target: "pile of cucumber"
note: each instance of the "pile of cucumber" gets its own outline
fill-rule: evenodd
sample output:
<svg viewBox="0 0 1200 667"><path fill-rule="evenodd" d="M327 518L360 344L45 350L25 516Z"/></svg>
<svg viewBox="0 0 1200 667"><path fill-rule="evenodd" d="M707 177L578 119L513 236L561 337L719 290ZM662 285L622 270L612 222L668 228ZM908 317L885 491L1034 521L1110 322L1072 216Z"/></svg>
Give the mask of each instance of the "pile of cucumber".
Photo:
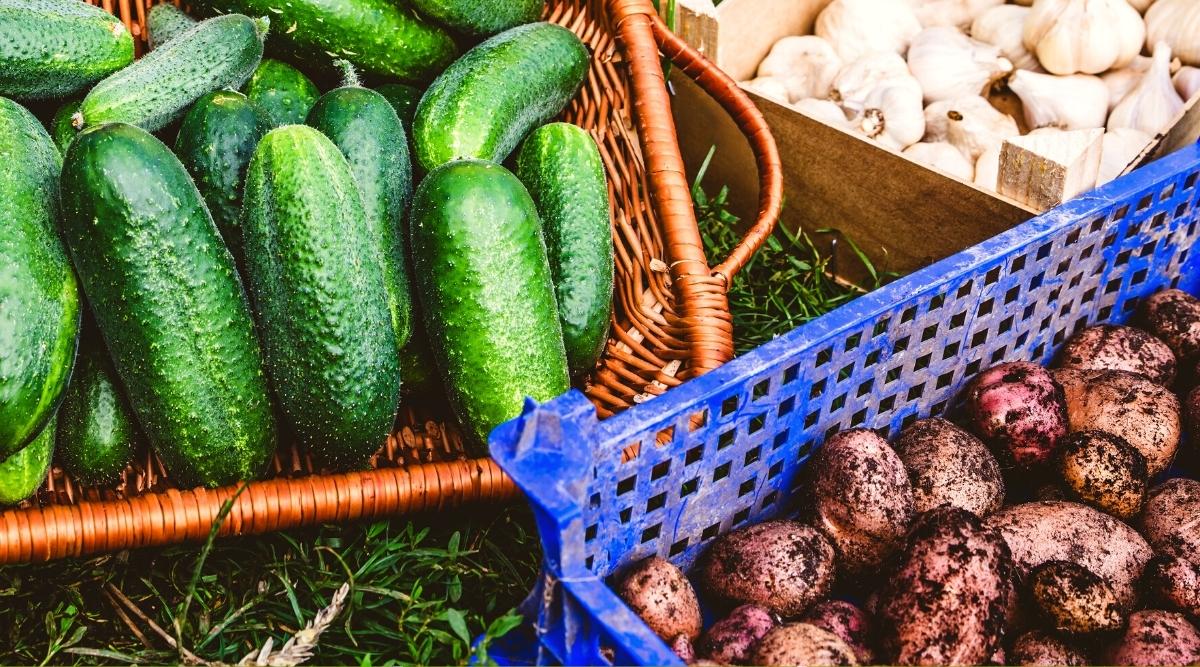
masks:
<svg viewBox="0 0 1200 667"><path fill-rule="evenodd" d="M193 0L201 21L163 3L148 13L150 52L135 61L132 36L113 15L77 0L0 0L0 504L16 504L37 491L54 459L82 484L111 484L138 453L152 447L178 484L218 486L263 475L280 440L299 443L327 470L365 466L392 431L400 401L444 392L477 454L494 426L519 414L526 397L548 401L593 368L608 337L614 266L609 194L600 150L589 132L553 121L583 85L589 53L572 31L538 20L542 0L412 0L412 8L386 0ZM336 67L342 84L324 92L314 82Z"/></svg>

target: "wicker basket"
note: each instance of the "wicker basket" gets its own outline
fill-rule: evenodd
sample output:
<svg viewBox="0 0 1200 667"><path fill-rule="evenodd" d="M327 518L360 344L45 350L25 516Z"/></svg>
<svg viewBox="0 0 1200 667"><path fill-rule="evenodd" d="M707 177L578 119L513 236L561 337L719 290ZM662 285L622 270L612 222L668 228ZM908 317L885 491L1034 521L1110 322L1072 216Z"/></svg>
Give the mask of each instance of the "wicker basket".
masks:
<svg viewBox="0 0 1200 667"><path fill-rule="evenodd" d="M594 56L586 84L563 116L591 132L600 145L612 191L616 286L613 332L602 359L584 389L604 418L724 363L733 356L731 320L725 296L726 284L774 228L781 204L781 172L774 142L760 114L731 80L675 37L662 23L648 0L549 0L546 18L574 30L589 46ZM226 535L261 533L300 526L433 511L466 504L511 501L520 493L491 459L467 459L456 427L442 406L404 404L394 431L368 471L325 475L293 448L282 444L269 479L248 484L239 495L237 487L176 489L155 457L148 452L126 470L120 485L84 489L55 467L40 494L22 506L0 513L0 563L40 561L145 546L156 546L204 539L225 502L234 499L219 533ZM679 152L659 50L719 100L743 129L757 155L761 181L761 213L736 252L711 271L704 253ZM143 50L146 11L154 0L87 0L121 16Z"/></svg>

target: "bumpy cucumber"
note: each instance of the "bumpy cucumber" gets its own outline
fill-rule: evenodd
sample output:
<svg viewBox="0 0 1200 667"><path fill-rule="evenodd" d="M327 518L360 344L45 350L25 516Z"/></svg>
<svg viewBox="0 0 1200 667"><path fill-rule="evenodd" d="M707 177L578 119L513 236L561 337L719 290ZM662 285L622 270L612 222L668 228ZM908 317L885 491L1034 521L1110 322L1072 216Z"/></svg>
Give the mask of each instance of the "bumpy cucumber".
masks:
<svg viewBox="0 0 1200 667"><path fill-rule="evenodd" d="M324 133L340 150L347 160L362 198L373 258L381 267L387 292L391 323L399 346L403 347L409 338L412 326L411 299L404 241L404 215L412 191L412 177L407 138L401 122L389 102L377 92L350 83L323 95L308 116L308 124Z"/></svg>
<svg viewBox="0 0 1200 667"><path fill-rule="evenodd" d="M57 408L70 377L75 358L80 322L80 300L76 280L57 232L58 215L60 155L46 131L29 111L12 101L0 97L0 460L25 447L43 428Z"/></svg>
<svg viewBox="0 0 1200 667"><path fill-rule="evenodd" d="M382 266L375 255L378 240L372 235L349 164L333 142L312 127L288 126L270 131L260 143L248 171L243 219L245 265L271 379L282 411L300 439L321 461L340 468L361 465L382 445L393 424L399 400L400 377L396 336L391 324Z"/></svg>
<svg viewBox="0 0 1200 667"><path fill-rule="evenodd" d="M130 64L134 57L134 43L131 35L118 18L103 9L82 2L62 0L0 0L0 94L21 99L44 99L65 97L80 92L93 83Z"/></svg>
<svg viewBox="0 0 1200 667"><path fill-rule="evenodd" d="M77 99L66 102L57 109L48 128L49 133L60 152L65 153L68 145L77 133L72 124L72 117L78 110L81 100Z"/></svg>
<svg viewBox="0 0 1200 667"><path fill-rule="evenodd" d="M247 301L230 254L187 171L166 146L146 132L130 125L113 123L82 131L72 142L65 157L62 178L64 234L103 338L144 433L175 479L185 484L223 485L257 476L264 470L275 450L276 432L262 356Z"/></svg>
<svg viewBox="0 0 1200 667"><path fill-rule="evenodd" d="M503 162L529 132L557 115L577 92L588 70L588 51L570 30L550 23L534 23L515 28L484 41L450 66L428 89L418 106L413 128L414 146L419 163L427 171L454 159L473 158Z"/></svg>
<svg viewBox="0 0 1200 667"><path fill-rule="evenodd" d="M263 60L245 85L243 92L264 111L271 124L272 128L290 124L302 124L320 95L318 88L308 77L292 66L277 60L268 58Z"/></svg>
<svg viewBox="0 0 1200 667"><path fill-rule="evenodd" d="M241 245L240 220L244 179L251 158L258 143L271 127L267 119L257 105L240 93L223 90L207 94L199 100L185 116L175 144L175 152L194 180L227 244L235 256L240 259Z"/></svg>
<svg viewBox="0 0 1200 667"><path fill-rule="evenodd" d="M393 107L401 121L407 135L411 135L412 122L418 104L423 93L419 88L405 84L391 83L378 86L374 89L385 97Z"/></svg>
<svg viewBox="0 0 1200 667"><path fill-rule="evenodd" d="M584 373L593 367L606 341L612 309L614 267L609 195L602 159L594 139L585 130L567 123L552 123L535 130L526 140L517 157L517 174L534 199L542 222L555 289L569 365L573 375Z"/></svg>
<svg viewBox="0 0 1200 667"><path fill-rule="evenodd" d="M453 407L477 447L485 444L488 433L499 424L520 414L526 395L543 402L569 389L568 371L549 264L534 203L520 181L500 165L478 160L461 160L444 165L430 172L415 192L411 215L411 244L417 287L431 348Z"/></svg>
<svg viewBox="0 0 1200 667"><path fill-rule="evenodd" d="M132 65L101 81L85 97L74 120L75 127L80 128L113 122L127 123L151 131L160 129L179 117L201 96L222 88L239 88L250 76L261 60L268 19L253 19L239 15L229 15L204 21L143 57Z"/></svg>
<svg viewBox="0 0 1200 667"><path fill-rule="evenodd" d="M0 505L16 505L34 495L46 479L54 453L56 425L55 420L51 419L29 444L0 462Z"/></svg>
<svg viewBox="0 0 1200 667"><path fill-rule="evenodd" d="M107 353L98 341L93 341L80 356L77 368L58 414L57 458L74 480L86 485L113 483L134 457L140 436L132 410L118 386Z"/></svg>
<svg viewBox="0 0 1200 667"><path fill-rule="evenodd" d="M436 21L453 29L469 34L481 36L489 36L520 25L537 21L544 5L544 0L412 0L413 5L421 12Z"/></svg>
<svg viewBox="0 0 1200 667"><path fill-rule="evenodd" d="M239 12L254 16L268 16L279 26L271 40L272 52L285 53L312 67L326 66L333 57L347 60L363 71L410 81L427 81L440 72L457 56L457 47L449 34L441 28L417 18L411 11L390 0L247 0L196 0L193 4L203 10L221 13Z"/></svg>
<svg viewBox="0 0 1200 667"><path fill-rule="evenodd" d="M159 48L164 44L195 26L198 21L170 3L155 4L149 11L147 17L147 23L148 39L151 50Z"/></svg>

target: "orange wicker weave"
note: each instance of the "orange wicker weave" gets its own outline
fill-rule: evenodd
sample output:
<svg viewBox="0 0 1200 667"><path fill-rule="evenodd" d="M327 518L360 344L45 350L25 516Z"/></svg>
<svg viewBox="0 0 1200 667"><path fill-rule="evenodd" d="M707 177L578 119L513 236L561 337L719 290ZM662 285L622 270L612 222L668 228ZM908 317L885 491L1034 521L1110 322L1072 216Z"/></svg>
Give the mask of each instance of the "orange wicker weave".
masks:
<svg viewBox="0 0 1200 667"><path fill-rule="evenodd" d="M594 57L587 81L563 117L591 132L599 144L610 182L616 263L613 328L605 353L584 388L604 418L724 363L733 356L732 329L725 294L727 283L773 229L781 207L782 176L775 144L761 115L730 79L679 40L661 23L649 0L549 0L546 18L575 31L590 48ZM55 467L40 494L22 506L0 513L0 563L39 561L144 546L156 546L204 539L225 502L234 499L220 535L253 534L307 525L434 511L468 504L509 502L519 495L514 485L490 459L467 459L455 423L445 415L443 406L403 404L395 430L367 472L324 474L293 448L281 445L269 479L248 484L239 496L237 488L175 489L157 459L149 452L125 471L121 484L106 488L82 488ZM678 147L660 59L660 50L706 89L735 117L758 157L762 203L759 216L736 251L712 271L705 256ZM143 50L147 9L155 0L88 0L121 17Z"/></svg>

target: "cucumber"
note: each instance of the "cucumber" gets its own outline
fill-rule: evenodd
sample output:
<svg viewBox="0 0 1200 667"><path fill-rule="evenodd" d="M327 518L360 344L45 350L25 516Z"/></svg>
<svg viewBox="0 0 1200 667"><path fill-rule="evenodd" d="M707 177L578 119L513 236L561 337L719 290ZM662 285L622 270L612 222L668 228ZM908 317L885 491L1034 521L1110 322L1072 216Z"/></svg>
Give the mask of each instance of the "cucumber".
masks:
<svg viewBox="0 0 1200 667"><path fill-rule="evenodd" d="M216 486L254 477L263 471L275 451L276 430L262 358L248 304L231 256L185 168L166 146L150 134L131 125L115 123L86 129L71 143L64 161L62 180L64 234L81 281L118 374L149 444L157 451L174 479L182 484Z"/></svg>
<svg viewBox="0 0 1200 667"><path fill-rule="evenodd" d="M412 0L412 4L419 12L444 25L458 31L477 36L490 36L517 26L537 21L544 7L544 0Z"/></svg>
<svg viewBox="0 0 1200 667"><path fill-rule="evenodd" d="M393 107L401 121L407 135L411 135L413 116L423 93L420 89L409 85L397 83L391 83L378 86L374 89L385 97Z"/></svg>
<svg viewBox="0 0 1200 667"><path fill-rule="evenodd" d="M159 130L178 118L201 96L224 87L239 88L250 76L261 60L268 20L232 15L205 20L147 55L132 65L101 81L85 97L73 122L77 129L112 122L128 123L150 131Z"/></svg>
<svg viewBox="0 0 1200 667"><path fill-rule="evenodd" d="M544 402L569 389L567 364L547 255L534 203L519 179L501 166L480 160L463 160L446 164L429 173L415 193L411 214L411 246L415 267L414 274L430 345L448 395L477 452L483 453L488 433L499 424L520 414L525 396Z"/></svg>
<svg viewBox="0 0 1200 667"><path fill-rule="evenodd" d="M170 3L163 3L151 7L147 15L147 26L149 46L151 50L159 48L164 44L195 26L198 21Z"/></svg>
<svg viewBox="0 0 1200 667"><path fill-rule="evenodd" d="M263 111L243 94L231 91L222 90L210 93L199 99L185 117L175 143L175 152L194 180L224 240L237 260L241 257L240 220L244 179L249 162L258 143L271 127Z"/></svg>
<svg viewBox="0 0 1200 667"><path fill-rule="evenodd" d="M65 97L81 92L92 84L129 65L134 60L134 44L132 36L118 18L103 9L82 2L63 0L0 0L0 90L0 95L24 99L48 99Z"/></svg>
<svg viewBox="0 0 1200 667"><path fill-rule="evenodd" d="M271 124L271 128L292 124L302 124L320 95L318 88L312 81L296 68L277 60L268 58L263 60L245 85L243 92L263 110Z"/></svg>
<svg viewBox="0 0 1200 667"><path fill-rule="evenodd" d="M400 387L398 348L391 322L382 266L375 256L377 240L367 222L351 168L332 141L310 126L288 126L270 131L258 146L247 175L243 225L246 273L255 306L269 372L281 410L303 444L322 462L338 469L362 465L383 444L395 421Z"/></svg>
<svg viewBox="0 0 1200 667"><path fill-rule="evenodd" d="M0 462L0 505L16 505L34 495L46 480L54 453L56 422L52 419L36 436L34 440L18 451Z"/></svg>
<svg viewBox="0 0 1200 667"><path fill-rule="evenodd" d="M57 456L66 471L78 482L85 485L109 484L116 481L135 455L140 436L132 410L116 383L114 370L100 341L92 341L80 357L76 371L58 414Z"/></svg>
<svg viewBox="0 0 1200 667"><path fill-rule="evenodd" d="M65 152L70 142L77 133L72 124L72 117L78 110L81 100L77 99L64 103L55 113L48 129L53 140L60 152Z"/></svg>
<svg viewBox="0 0 1200 667"><path fill-rule="evenodd" d="M534 199L542 223L557 300L569 366L574 377L593 369L606 342L612 310L614 265L609 193L600 152L592 136L582 129L569 123L552 123L535 130L526 140L517 157L517 174Z"/></svg>
<svg viewBox="0 0 1200 667"><path fill-rule="evenodd" d="M412 327L411 299L404 241L404 215L412 191L412 177L406 133L391 104L378 92L357 86L352 73L348 85L326 93L314 106L308 118L308 124L322 132L339 148L349 165L362 200L373 259L381 268L387 293L391 323L399 350L408 341Z"/></svg>
<svg viewBox="0 0 1200 667"><path fill-rule="evenodd" d="M529 132L557 115L577 92L588 70L588 51L577 36L565 28L549 23L534 23L515 28L484 41L450 66L428 89L418 106L413 126L413 140L418 163L427 171L454 159L475 158L502 163Z"/></svg>
<svg viewBox="0 0 1200 667"><path fill-rule="evenodd" d="M193 4L203 10L219 13L238 12L256 16L268 16L280 27L272 38L272 53L286 54L306 65L314 67L325 66L333 57L348 60L362 71L412 82L429 80L443 70L457 55L457 46L448 32L421 19L391 0L245 0L194 0Z"/></svg>
<svg viewBox="0 0 1200 667"><path fill-rule="evenodd" d="M57 231L60 155L46 131L28 110L14 102L0 97L0 459L10 456L32 441L54 414L70 377L75 358L80 322L80 300L76 279Z"/></svg>

